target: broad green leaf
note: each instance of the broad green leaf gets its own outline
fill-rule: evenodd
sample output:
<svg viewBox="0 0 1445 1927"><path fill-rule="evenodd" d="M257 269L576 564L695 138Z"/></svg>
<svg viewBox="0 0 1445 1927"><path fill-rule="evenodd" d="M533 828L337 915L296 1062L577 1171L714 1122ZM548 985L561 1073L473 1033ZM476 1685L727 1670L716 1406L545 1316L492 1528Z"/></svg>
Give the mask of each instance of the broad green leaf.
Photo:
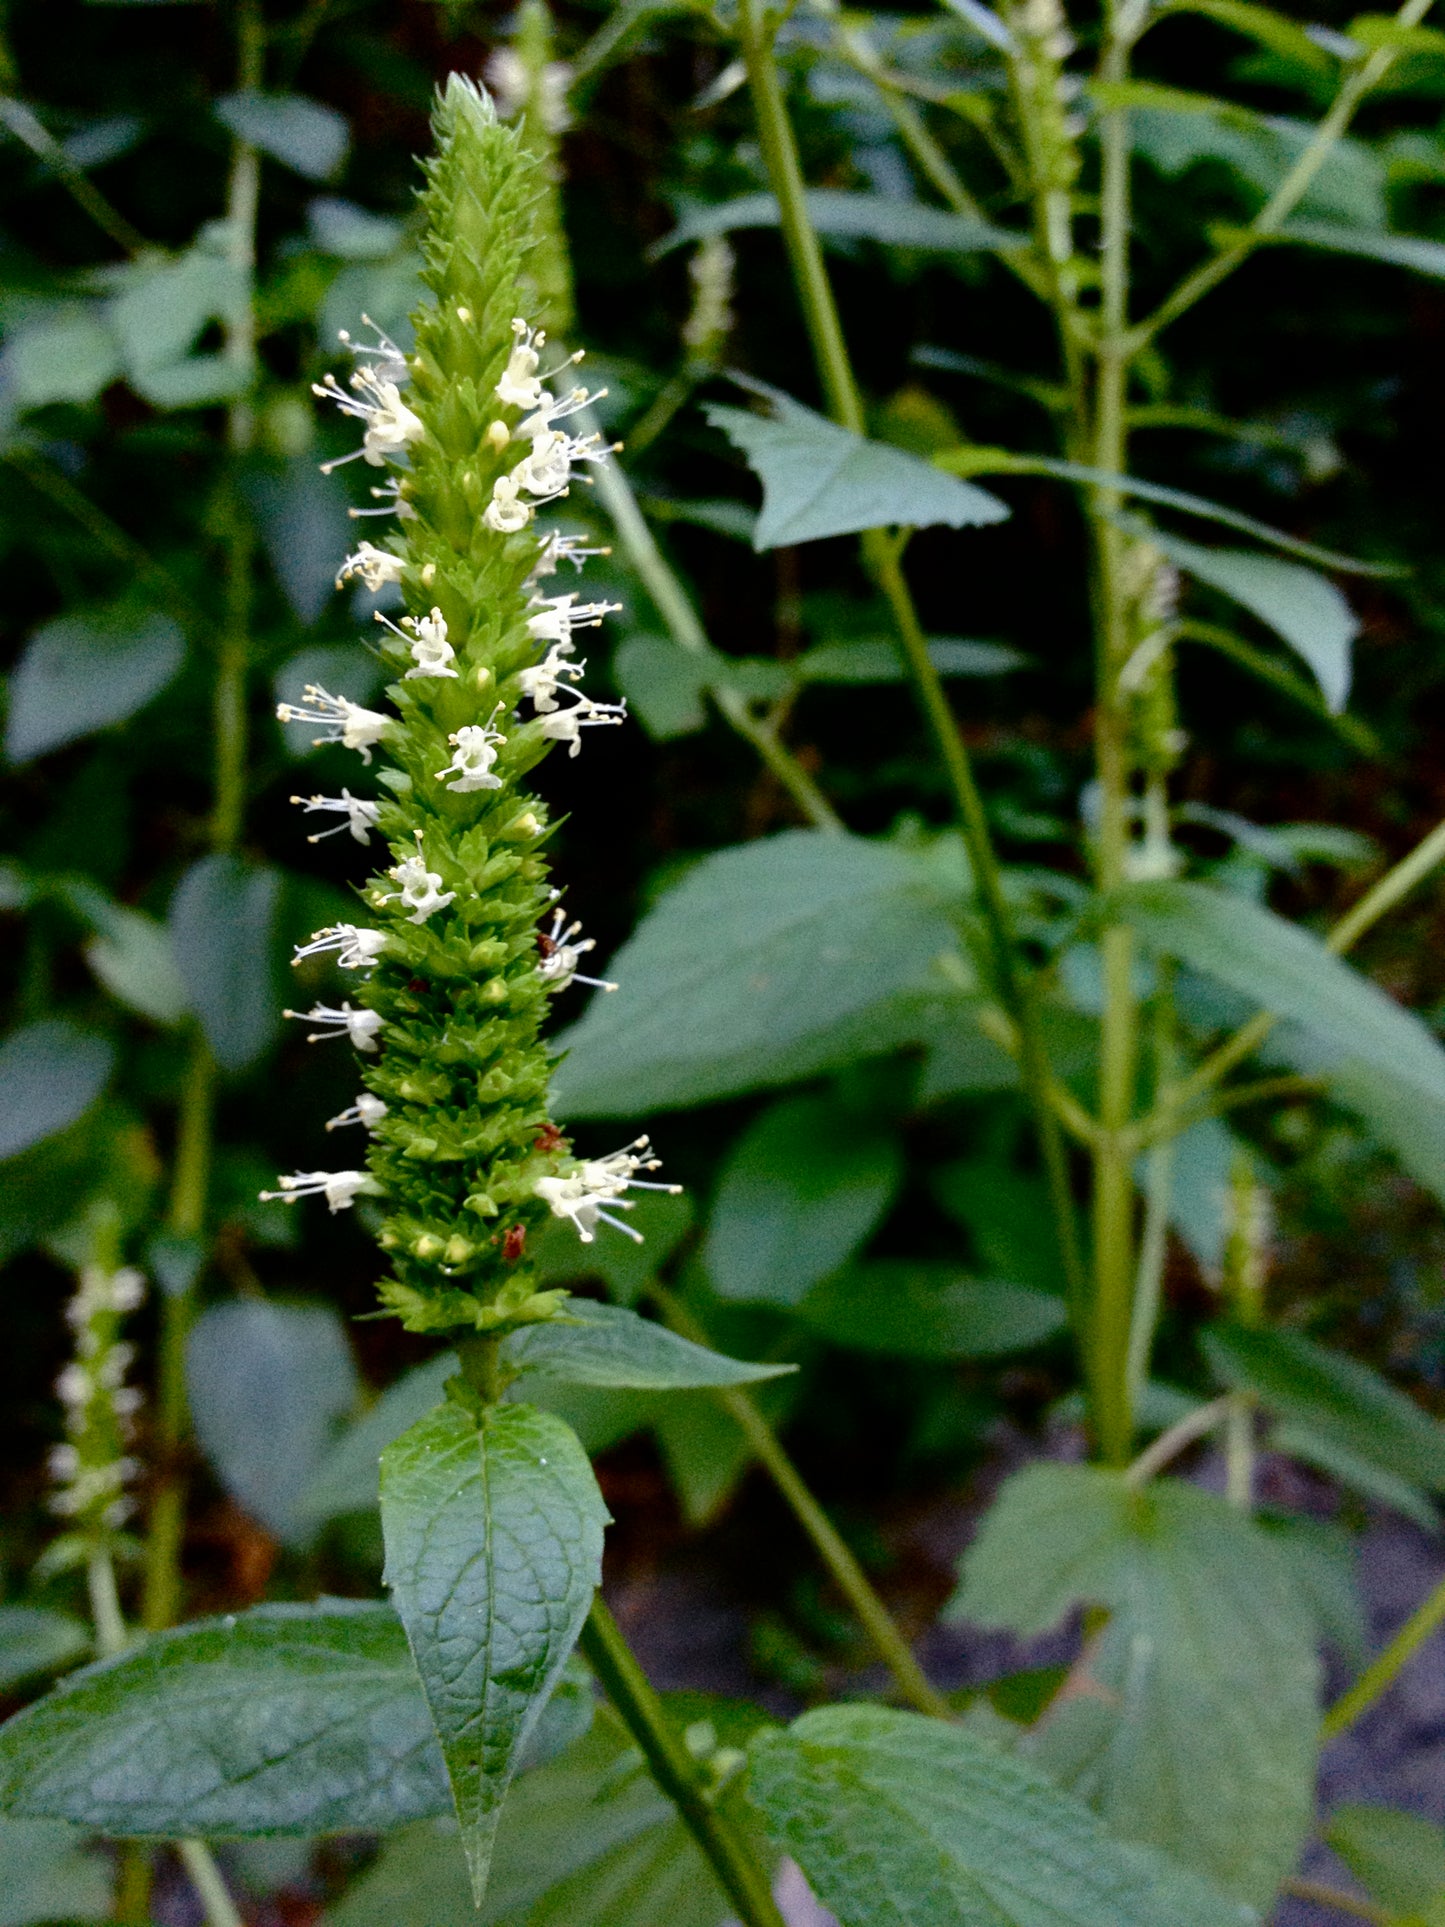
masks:
<svg viewBox="0 0 1445 1927"><path fill-rule="evenodd" d="M575 1384L643 1390L679 1390L754 1383L784 1375L797 1368L790 1365L750 1363L734 1359L693 1342L627 1309L574 1297L557 1321L525 1327L506 1338L501 1351L506 1364L527 1379L538 1376Z"/></svg>
<svg viewBox="0 0 1445 1927"><path fill-rule="evenodd" d="M1341 1445L1337 1437L1322 1435L1309 1427L1295 1422L1275 1425L1269 1436L1269 1448L1313 1467L1343 1486L1413 1520L1426 1533L1433 1536L1439 1529L1440 1519L1435 1504L1414 1486L1383 1469L1378 1463Z"/></svg>
<svg viewBox="0 0 1445 1927"><path fill-rule="evenodd" d="M166 928L148 914L116 904L107 904L96 935L85 946L86 961L99 981L122 1003L161 1024L176 1024L186 1015L190 1004L175 962Z"/></svg>
<svg viewBox="0 0 1445 1927"><path fill-rule="evenodd" d="M100 1095L109 1078L116 1052L108 1039L85 1031L63 1019L46 1019L13 1032L0 1043L0 1159L8 1158L62 1131L82 1116Z"/></svg>
<svg viewBox="0 0 1445 1927"><path fill-rule="evenodd" d="M1344 1805L1331 1813L1323 1835L1369 1895L1387 1908L1431 1925L1445 1917L1445 1835L1440 1826L1416 1814L1374 1805Z"/></svg>
<svg viewBox="0 0 1445 1927"><path fill-rule="evenodd" d="M447 1810L445 1770L400 1623L385 1604L329 1600L317 1605L269 1605L157 1634L123 1656L83 1668L0 1728L0 1811L66 1820L117 1838L377 1831Z"/></svg>
<svg viewBox="0 0 1445 1927"><path fill-rule="evenodd" d="M5 754L12 763L23 763L133 716L163 690L181 666L185 642L178 624L165 613L117 606L57 617L32 635L13 671L5 736Z"/></svg>
<svg viewBox="0 0 1445 1927"><path fill-rule="evenodd" d="M36 1927L43 1922L108 1919L112 1913L113 1867L75 1829L58 1821L0 1819L0 1927Z"/></svg>
<svg viewBox="0 0 1445 1927"><path fill-rule="evenodd" d="M1173 1141L1169 1220L1207 1276L1218 1276L1224 1260L1230 1213L1230 1179L1239 1144L1219 1118L1200 1119Z"/></svg>
<svg viewBox="0 0 1445 1927"><path fill-rule="evenodd" d="M108 312L130 379L141 388L153 373L185 365L188 353L208 323L226 319L247 296L244 274L220 252L206 246L197 246L171 261L141 263L126 271L121 291L111 301Z"/></svg>
<svg viewBox="0 0 1445 1927"><path fill-rule="evenodd" d="M796 1080L863 1052L884 1050L902 1035L904 1020L927 1007L947 985L936 959L957 953L951 912L960 905L947 877L921 855L893 845L810 831L796 831L717 853L695 866L680 884L661 898L606 968L620 990L594 998L584 1018L558 1041L567 1054L553 1081L554 1108L567 1117L639 1115Z"/></svg>
<svg viewBox="0 0 1445 1927"><path fill-rule="evenodd" d="M1027 1348L1061 1332L1068 1317L1061 1297L1020 1285L968 1278L947 1262L880 1260L851 1268L815 1287L796 1309L799 1320L834 1343L869 1352L930 1359L989 1357Z"/></svg>
<svg viewBox="0 0 1445 1927"><path fill-rule="evenodd" d="M750 1742L748 1791L776 1841L796 1858L814 1890L843 1927L1158 1927L1188 1919L1194 1927L1241 1927L1249 1912L1224 1898L1201 1907L1195 1885L1186 1916L1160 1905L1183 1891L1145 1858L1110 1838L1086 1807L1049 1783L1037 1770L959 1727L883 1707L839 1707L810 1711L785 1731L763 1731Z"/></svg>
<svg viewBox="0 0 1445 1927"><path fill-rule="evenodd" d="M732 1148L722 1169L705 1242L705 1260L712 1283L723 1298L796 1306L813 1285L852 1258L878 1225L897 1192L902 1176L902 1148L894 1134L819 1097L797 1097L780 1102L759 1115Z"/></svg>
<svg viewBox="0 0 1445 1927"><path fill-rule="evenodd" d="M312 1523L304 1502L308 1484L319 1466L336 1422L352 1408L356 1394L356 1376L345 1328L330 1306L245 1298L209 1307L189 1334L186 1359L187 1388L196 1435L227 1491L277 1537L287 1544L305 1544Z"/></svg>
<svg viewBox="0 0 1445 1927"><path fill-rule="evenodd" d="M805 682L848 685L903 682L907 674L895 645L887 638L862 638L817 645L800 655L791 666ZM1026 666L1029 659L1012 648L996 643L955 638L933 638L929 644L929 654L935 668L944 677L994 676Z"/></svg>
<svg viewBox="0 0 1445 1927"><path fill-rule="evenodd" d="M1176 177L1203 160L1228 164L1263 197L1276 190L1315 131L1310 123L1255 114L1234 104L1145 85L1140 105L1130 112L1130 134L1136 148L1165 176ZM1346 138L1335 143L1307 189L1301 205L1308 216L1349 223L1366 230L1386 225L1385 162L1365 143ZM1098 85L1090 91L1106 106L1118 97L1115 89Z"/></svg>
<svg viewBox="0 0 1445 1927"><path fill-rule="evenodd" d="M1218 1325L1203 1335L1202 1342L1210 1364L1227 1385L1248 1387L1273 1412L1418 1488L1445 1493L1445 1427L1362 1361L1334 1352L1299 1334Z"/></svg>
<svg viewBox="0 0 1445 1927"><path fill-rule="evenodd" d="M1247 551L1207 548L1151 530L1150 538L1179 568L1248 609L1278 634L1310 668L1332 713L1342 712L1348 699L1351 679L1351 647L1360 626L1349 604L1332 582L1299 564Z"/></svg>
<svg viewBox="0 0 1445 1927"><path fill-rule="evenodd" d="M1258 1521L1285 1555L1298 1590L1312 1611L1320 1639L1335 1646L1353 1668L1364 1663L1367 1631L1359 1583L1358 1545L1351 1532L1334 1521L1291 1515L1264 1515Z"/></svg>
<svg viewBox="0 0 1445 1927"><path fill-rule="evenodd" d="M395 253L401 243L404 231L400 222L376 214L349 200L334 196L318 196L308 204L306 215L308 235L318 248L336 258L349 261L370 261L383 260Z"/></svg>
<svg viewBox="0 0 1445 1927"><path fill-rule="evenodd" d="M333 178L341 168L350 141L346 119L333 108L299 94L271 94L240 92L219 97L214 103L215 115L233 134L308 179L323 181Z"/></svg>
<svg viewBox="0 0 1445 1927"><path fill-rule="evenodd" d="M277 465L254 469L246 476L247 492L273 569L294 613L304 625L312 625L333 600L338 559L350 546L352 534L345 493L337 478L323 474L310 454Z"/></svg>
<svg viewBox="0 0 1445 1927"><path fill-rule="evenodd" d="M1415 236L1398 234L1321 221L1291 220L1265 239L1276 242L1290 242L1335 253L1342 253L1408 269L1436 279L1445 278L1445 242Z"/></svg>
<svg viewBox="0 0 1445 1927"><path fill-rule="evenodd" d="M614 654L613 670L624 696L638 713L649 735L656 741L672 740L702 729L707 721L703 697L711 676L706 659L692 655L664 636L634 635L625 639Z"/></svg>
<svg viewBox="0 0 1445 1927"><path fill-rule="evenodd" d="M245 1070L269 1049L281 1025L277 962L280 874L275 869L252 865L232 854L202 857L183 877L170 903L169 930L173 954L193 1008L220 1067L233 1073Z"/></svg>
<svg viewBox="0 0 1445 1927"><path fill-rule="evenodd" d="M380 1458L383 1450L439 1404L443 1397L447 1379L458 1373L459 1361L450 1351L417 1366L391 1385L368 1411L333 1443L314 1467L295 1503L297 1525L317 1525L348 1513L370 1509L378 1503Z"/></svg>
<svg viewBox="0 0 1445 1927"><path fill-rule="evenodd" d="M1036 1740L1041 1765L1092 1803L1119 1834L1166 1849L1240 1899L1265 1905L1293 1866L1313 1808L1318 1682L1313 1619L1284 1555L1265 1532L1214 1495L1173 1479L1132 1491L1119 1474L1093 1467L1039 1464L1009 1480L962 1563L962 1583L949 1615L1021 1633L1043 1632L1079 1604L1102 1605L1111 1615L1084 1660L1089 1685L1056 1706Z"/></svg>
<svg viewBox="0 0 1445 1927"><path fill-rule="evenodd" d="M712 1522L728 1503L754 1459L754 1451L739 1426L718 1401L660 1400L652 1425L672 1489L688 1526L699 1528Z"/></svg>
<svg viewBox="0 0 1445 1927"><path fill-rule="evenodd" d="M896 447L863 439L776 391L768 391L771 415L712 404L704 408L709 421L740 449L763 485L764 499L752 545L758 551L879 527L980 526L1004 520L1009 510L995 497Z"/></svg>
<svg viewBox="0 0 1445 1927"><path fill-rule="evenodd" d="M41 1608L13 1605L0 1607L0 1691L30 1678L58 1670L90 1651L91 1634L84 1622L68 1614Z"/></svg>
<svg viewBox="0 0 1445 1927"><path fill-rule="evenodd" d="M988 1275L1012 1284L1058 1293L1063 1289L1059 1248L1047 1190L1042 1180L996 1157L975 1157L938 1167L930 1174L930 1188L941 1207L968 1230L979 1263Z"/></svg>
<svg viewBox="0 0 1445 1927"><path fill-rule="evenodd" d="M1371 51L1378 49L1429 54L1437 57L1445 55L1445 33L1435 27L1403 24L1397 17L1387 14L1365 14L1356 17L1347 28L1349 36Z"/></svg>
<svg viewBox="0 0 1445 1927"><path fill-rule="evenodd" d="M1306 71L1328 76L1336 70L1337 63L1296 23L1272 9L1249 0L1169 0L1167 12L1200 14L1249 38Z"/></svg>
<svg viewBox="0 0 1445 1927"><path fill-rule="evenodd" d="M91 309L68 306L48 318L24 324L8 337L0 362L5 385L20 408L38 407L57 402L88 403L121 374L121 359L113 334Z"/></svg>
<svg viewBox="0 0 1445 1927"><path fill-rule="evenodd" d="M382 1457L381 1497L387 1584L405 1628L444 1755L478 1905L485 1890L498 1817L522 1750L575 1644L600 1577L602 1530L608 1516L586 1456L569 1426L550 1415L523 1405L493 1406L476 1414L449 1400L388 1447Z"/></svg>
<svg viewBox="0 0 1445 1927"><path fill-rule="evenodd" d="M865 239L921 251L953 254L1026 248L1029 236L923 203L875 194L815 188L804 194L809 216L816 231L827 238ZM689 211L652 252L654 258L709 236L747 229L776 228L781 224L777 197L760 191Z"/></svg>

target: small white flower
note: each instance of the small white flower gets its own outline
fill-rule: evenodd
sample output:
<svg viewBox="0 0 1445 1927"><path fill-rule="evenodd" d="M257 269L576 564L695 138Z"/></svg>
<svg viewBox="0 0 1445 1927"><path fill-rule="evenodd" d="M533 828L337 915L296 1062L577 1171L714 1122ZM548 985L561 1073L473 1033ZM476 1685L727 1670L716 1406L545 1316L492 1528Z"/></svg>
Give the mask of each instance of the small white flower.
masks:
<svg viewBox="0 0 1445 1927"><path fill-rule="evenodd" d="M330 373L312 389L316 396L336 402L343 414L364 423L363 446L352 454L322 465L323 474L359 457L372 466L382 467L425 432L423 423L402 399L400 389L408 374L406 360L397 346L368 320L378 336L376 347L355 344L344 330L339 338L353 353L375 355L379 359L357 368L349 379L349 394Z"/></svg>
<svg viewBox="0 0 1445 1927"><path fill-rule="evenodd" d="M531 507L520 500L520 483L512 476L499 476L494 483L493 498L484 513L483 519L487 527L501 534L514 534L525 528L532 515Z"/></svg>
<svg viewBox="0 0 1445 1927"><path fill-rule="evenodd" d="M560 645L566 650L571 650L573 633L578 627L597 627L608 614L620 612L622 605L603 602L579 603L576 593L546 598L534 596L531 605L539 612L526 618L528 631L536 640Z"/></svg>
<svg viewBox="0 0 1445 1927"><path fill-rule="evenodd" d="M414 519L416 512L412 505L402 497L400 478L392 477L384 485L371 487L369 491L370 495L381 503L379 507L368 509L349 507L347 512L350 519L362 519L396 514L400 519Z"/></svg>
<svg viewBox="0 0 1445 1927"><path fill-rule="evenodd" d="M450 665L455 661L455 652L448 639L448 627L440 609L434 606L427 616L421 618L403 617L400 627L381 611L375 612L375 619L397 635L408 648L416 666L405 672L405 679L434 678L457 678L458 671Z"/></svg>
<svg viewBox="0 0 1445 1927"><path fill-rule="evenodd" d="M618 989L617 983L579 974L578 965L583 955L595 949L595 939L576 940L583 930L580 921L565 923L565 913L559 909L555 911L550 931L539 932L537 942L542 956L536 970L543 981L561 991L575 981L607 991Z"/></svg>
<svg viewBox="0 0 1445 1927"><path fill-rule="evenodd" d="M333 697L317 685L307 685L303 697L303 706L279 704L276 713L281 722L320 722L326 733L313 740L313 746L335 743L360 751L366 764L371 762L370 746L380 740L390 727L391 719L384 714L367 709L343 697Z"/></svg>
<svg viewBox="0 0 1445 1927"><path fill-rule="evenodd" d="M291 803L302 807L305 813L321 811L338 812L346 819L331 829L313 834L306 839L312 844L348 830L357 843L369 843L369 829L377 824L379 809L375 802L354 798L344 787L339 797L333 798L317 795L307 798L292 796Z"/></svg>
<svg viewBox="0 0 1445 1927"><path fill-rule="evenodd" d="M400 886L397 891L375 898L378 905L399 900L412 912L409 921L421 925L437 910L445 907L455 900L455 892L440 892L441 876L427 869L422 851L419 846L417 852L390 869L387 874Z"/></svg>
<svg viewBox="0 0 1445 1927"><path fill-rule="evenodd" d="M556 711L559 680L565 676L575 682L580 678L586 666L585 662L574 663L566 659L566 651L571 644L556 643L543 662L518 672L518 680L522 695L531 700L539 714Z"/></svg>
<svg viewBox="0 0 1445 1927"><path fill-rule="evenodd" d="M56 1394L66 1407L75 1410L85 1405L92 1396L93 1388L90 1376L81 1365L71 1362L60 1372L55 1384Z"/></svg>
<svg viewBox="0 0 1445 1927"><path fill-rule="evenodd" d="M512 325L514 342L505 371L493 391L504 404L531 410L538 406L542 392L542 382L537 372L540 360L539 350L545 343L545 332L531 329L522 318L514 318Z"/></svg>
<svg viewBox="0 0 1445 1927"><path fill-rule="evenodd" d="M580 573L588 557L611 555L611 546L585 547L586 537L579 533L566 533L551 531L538 539L539 556L527 580L532 582L555 573L560 562L566 560Z"/></svg>
<svg viewBox="0 0 1445 1927"><path fill-rule="evenodd" d="M491 56L486 68L486 78L498 115L509 120L530 100L545 130L558 135L571 124L567 96L572 80L572 69L564 62L548 62L534 75L515 48L502 46Z"/></svg>
<svg viewBox="0 0 1445 1927"><path fill-rule="evenodd" d="M569 743L569 756L575 758L580 749L580 731L583 727L620 724L626 717L626 703L613 704L599 703L574 690L566 692L574 697L573 707L539 717L541 732L550 739Z"/></svg>
<svg viewBox="0 0 1445 1927"><path fill-rule="evenodd" d="M371 966L386 947L388 940L386 933L344 923L323 928L305 945L296 947L292 962L294 967L305 958L331 951L337 952L337 963L341 968L353 969Z"/></svg>
<svg viewBox="0 0 1445 1927"><path fill-rule="evenodd" d="M532 438L531 452L512 472L512 479L539 502L555 499L567 493L574 464L581 462L602 462L610 451L596 433L576 438L556 429L542 428Z"/></svg>
<svg viewBox="0 0 1445 1927"><path fill-rule="evenodd" d="M338 1008L318 1004L305 1013L286 1009L284 1017L316 1022L329 1027L308 1035L308 1044L346 1035L358 1051L374 1054L378 1048L376 1037L384 1022L379 1013L368 1009L357 1009L344 1001Z"/></svg>
<svg viewBox="0 0 1445 1927"><path fill-rule="evenodd" d="M374 593L386 585L400 583L405 565L402 558L390 551L382 549L366 541L361 541L356 551L345 558L337 575L335 586L339 589L353 577L359 577L367 589Z"/></svg>
<svg viewBox="0 0 1445 1927"><path fill-rule="evenodd" d="M592 1243L599 1220L641 1243L642 1235L602 1207L611 1204L624 1211L635 1207L623 1194L629 1189L650 1189L678 1195L683 1187L637 1179L635 1171L656 1169L661 1162L653 1154L646 1135L621 1150L598 1160L580 1160L568 1174L538 1178L533 1188L557 1216L572 1221L583 1243Z"/></svg>
<svg viewBox="0 0 1445 1927"><path fill-rule="evenodd" d="M319 1171L279 1177L277 1191L262 1191L259 1195L261 1202L278 1200L293 1203L304 1197L323 1195L332 1214L351 1208L357 1195L380 1195L380 1188L367 1172L352 1170L331 1173Z"/></svg>
<svg viewBox="0 0 1445 1927"><path fill-rule="evenodd" d="M499 703L487 725L467 725L451 734L448 739L455 752L451 762L442 770L435 773L437 780L455 774L456 780L446 784L450 791L461 793L502 788L502 779L493 773L498 747L508 739L492 726L503 705Z"/></svg>
<svg viewBox="0 0 1445 1927"><path fill-rule="evenodd" d="M371 1131L387 1113L388 1108L384 1101L369 1092L362 1092L351 1107L329 1120L324 1127L327 1131L356 1124L363 1125Z"/></svg>

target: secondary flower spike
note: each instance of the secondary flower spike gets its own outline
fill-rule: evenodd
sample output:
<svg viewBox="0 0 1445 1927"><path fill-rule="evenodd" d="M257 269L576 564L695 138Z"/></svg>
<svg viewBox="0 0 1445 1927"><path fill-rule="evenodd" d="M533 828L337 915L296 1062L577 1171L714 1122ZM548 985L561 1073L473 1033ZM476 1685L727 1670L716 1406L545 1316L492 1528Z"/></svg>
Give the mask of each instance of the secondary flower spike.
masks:
<svg viewBox="0 0 1445 1927"><path fill-rule="evenodd" d="M329 376L316 390L363 429L355 459L388 471L363 514L396 515L384 544L364 542L340 562L338 583L400 589L405 612L378 614L373 646L390 672L386 709L371 710L314 686L281 719L320 721L320 741L377 756L376 799L316 794L301 805L340 819L321 835L379 836L387 850L360 889L365 919L320 930L296 958L329 957L350 976L347 1000L302 1012L312 1038L350 1042L364 1089L326 1128L364 1127L365 1168L287 1174L270 1197L323 1199L334 1213L369 1195L384 1201L380 1242L392 1265L380 1297L414 1331L499 1331L556 1316L566 1294L541 1288L527 1246L550 1214L566 1218L589 1243L600 1224L637 1236L625 1219L636 1188L676 1189L644 1178L658 1163L645 1139L602 1159L579 1159L547 1114L551 1058L541 1033L553 997L573 984L614 987L578 971L592 944L557 908L545 852L550 834L547 805L525 787L530 772L560 742L576 757L587 728L622 723L626 706L584 694L573 632L597 627L618 605L537 589L565 560L578 570L599 550L581 534L538 522L586 468L613 453L579 416L594 399L569 374L581 357L548 350L528 276L540 168L477 87L453 76L436 111L437 150L422 199L427 302L413 315L414 345L404 352L378 330L372 346L345 341L356 363L345 383Z"/></svg>

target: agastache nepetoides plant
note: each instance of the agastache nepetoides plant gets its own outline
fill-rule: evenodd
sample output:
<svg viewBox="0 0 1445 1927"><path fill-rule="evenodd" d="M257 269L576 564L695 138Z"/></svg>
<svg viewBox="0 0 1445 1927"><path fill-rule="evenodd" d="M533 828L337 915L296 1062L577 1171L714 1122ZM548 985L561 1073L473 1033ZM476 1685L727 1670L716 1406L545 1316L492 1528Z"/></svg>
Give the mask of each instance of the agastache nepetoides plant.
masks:
<svg viewBox="0 0 1445 1927"><path fill-rule="evenodd" d="M380 1240L393 1265L380 1297L411 1331L500 1332L554 1316L565 1294L537 1290L527 1242L549 1212L570 1221L587 1242L600 1222L637 1236L617 1214L656 1163L645 1138L603 1159L577 1159L548 1115L549 1054L540 1034L552 999L575 982L614 987L578 971L590 943L558 907L544 852L550 833L545 805L522 786L532 769L560 742L576 757L584 729L621 723L624 708L584 694L577 638L617 607L559 588L559 565L580 570L588 552L580 536L538 524L538 510L565 498L579 470L611 454L596 433L572 434L568 424L594 399L570 377L578 356L549 355L545 334L527 319L530 213L545 181L480 91L454 76L438 112L438 153L428 168L425 278L436 300L417 314L415 352L408 358L378 329L369 348L342 337L357 363L346 385L329 375L315 390L363 428L355 458L392 471L380 495L397 514L394 536L361 542L339 572L373 590L396 584L413 611L396 621L378 612L375 643L395 673L388 714L311 687L280 719L321 724L319 738L378 758L376 802L352 797L295 799L365 841L376 830L392 858L364 889L365 920L320 931L296 956L332 952L358 986L341 1004L299 1012L313 1039L346 1038L357 1050L365 1092L332 1123L368 1132L366 1168L294 1173L270 1197L323 1196L333 1213L372 1193L388 1205Z"/></svg>

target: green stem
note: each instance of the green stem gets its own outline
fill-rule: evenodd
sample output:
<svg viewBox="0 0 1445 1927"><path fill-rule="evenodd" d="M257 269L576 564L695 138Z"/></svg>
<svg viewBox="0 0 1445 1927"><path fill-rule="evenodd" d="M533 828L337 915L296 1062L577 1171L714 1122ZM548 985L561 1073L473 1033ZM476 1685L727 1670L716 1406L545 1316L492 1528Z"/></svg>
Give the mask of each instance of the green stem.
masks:
<svg viewBox="0 0 1445 1927"><path fill-rule="evenodd" d="M200 1840L185 1840L178 1843L178 1853L201 1902L208 1927L244 1927L243 1919L208 1848Z"/></svg>
<svg viewBox="0 0 1445 1927"><path fill-rule="evenodd" d="M671 1724L661 1700L646 1677L599 1592L580 1638L580 1648L642 1753L657 1784L675 1806L711 1866L723 1890L746 1927L785 1927L765 1874L737 1829L708 1799L696 1765Z"/></svg>
<svg viewBox="0 0 1445 1927"><path fill-rule="evenodd" d="M1175 631L1177 639L1198 642L1235 661L1256 678L1270 684L1325 724L1356 752L1375 758L1383 754L1379 738L1367 724L1346 712L1333 712L1317 687L1265 651L1219 626L1190 619L1177 623Z"/></svg>
<svg viewBox="0 0 1445 1927"><path fill-rule="evenodd" d="M1348 1729L1389 1687L1411 1658L1438 1627L1445 1623L1445 1580L1443 1580L1348 1691L1327 1710L1321 1725L1321 1740L1326 1742Z"/></svg>
<svg viewBox="0 0 1445 1927"><path fill-rule="evenodd" d="M1379 1927L1399 1927L1399 1915L1360 1897L1354 1896L1315 1881L1292 1877L1283 1882L1283 1891L1289 1895L1345 1914Z"/></svg>
<svg viewBox="0 0 1445 1927"><path fill-rule="evenodd" d="M1144 1186L1145 1206L1132 1311L1128 1368L1131 1400L1136 1404L1146 1384L1161 1304L1174 1168L1174 1132L1165 1130L1149 1152ZM1174 1119L1172 1092L1176 1069L1173 990L1166 965L1161 965L1162 978L1153 1005L1152 1026L1156 1111L1164 1121Z"/></svg>
<svg viewBox="0 0 1445 1927"><path fill-rule="evenodd" d="M49 166L79 206L122 251L134 257L145 253L149 246L144 236L113 206L22 100L0 96L0 124Z"/></svg>
<svg viewBox="0 0 1445 1927"><path fill-rule="evenodd" d="M1226 1394L1211 1402L1198 1407L1168 1428L1129 1464L1124 1474L1125 1483L1133 1489L1140 1489L1184 1451L1227 1421L1232 1395Z"/></svg>
<svg viewBox="0 0 1445 1927"><path fill-rule="evenodd" d="M126 1649L128 1637L120 1603L113 1560L109 1547L102 1541L92 1548L87 1563L87 1587L92 1619L95 1628L97 1652L104 1658L113 1657Z"/></svg>
<svg viewBox="0 0 1445 1927"><path fill-rule="evenodd" d="M1362 100L1385 76L1399 55L1396 49L1381 46L1355 67L1289 172L1242 236L1188 276L1149 318L1139 324L1130 338L1136 352L1238 268L1261 242L1277 232L1302 199L1337 142L1347 130ZM1406 0L1393 18L1404 29L1418 25L1429 11L1433 0Z"/></svg>
<svg viewBox="0 0 1445 1927"><path fill-rule="evenodd" d="M949 780L989 938L998 990L1019 1032L1021 1070L1038 1131L1055 1218L1062 1267L1074 1306L1081 1306L1085 1289L1065 1148L1049 1096L1048 1062L1035 998L1025 980L999 866L968 752L932 659L900 563L900 538L881 528L862 534L863 561L890 605L902 658ZM740 0L738 23L765 163L779 206L783 233L820 380L832 420L857 435L866 432L864 412L818 238L808 215L800 161L759 0Z"/></svg>

